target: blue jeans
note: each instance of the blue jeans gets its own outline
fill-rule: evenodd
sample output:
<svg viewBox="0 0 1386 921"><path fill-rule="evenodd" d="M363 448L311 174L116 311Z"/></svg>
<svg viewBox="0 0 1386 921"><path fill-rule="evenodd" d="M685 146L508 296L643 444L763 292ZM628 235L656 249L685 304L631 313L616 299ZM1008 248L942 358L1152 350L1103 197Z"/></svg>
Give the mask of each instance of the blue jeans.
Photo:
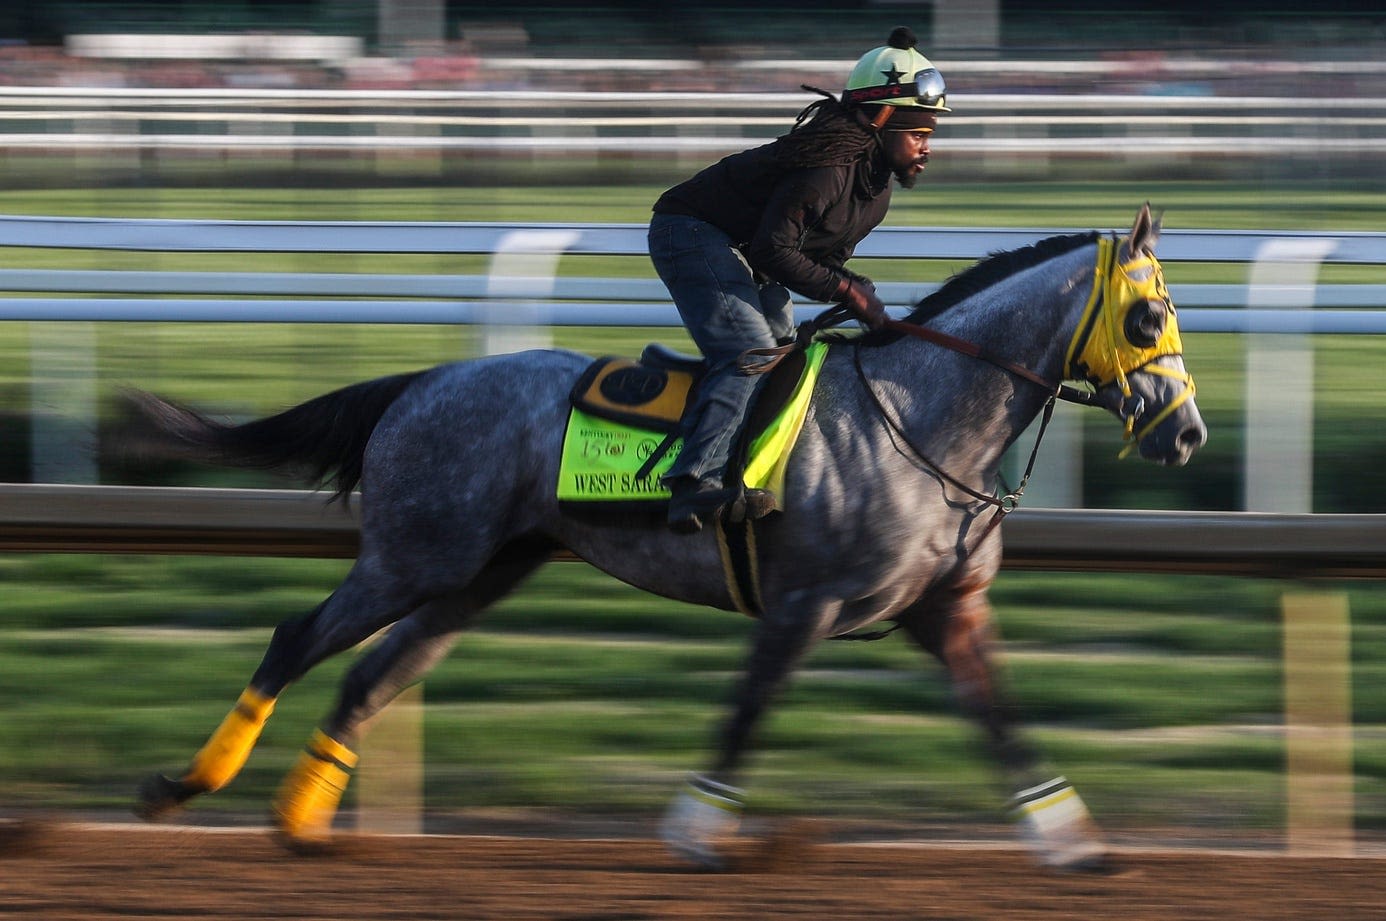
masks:
<svg viewBox="0 0 1386 921"><path fill-rule="evenodd" d="M720 482L761 376L742 375L736 362L746 349L771 347L794 333L793 306L789 292L778 283L756 284L752 270L729 236L711 224L687 216L655 214L649 228L649 252L657 272L669 290L688 331L709 365L707 372L683 421L681 453L664 477L668 479L684 476Z"/></svg>

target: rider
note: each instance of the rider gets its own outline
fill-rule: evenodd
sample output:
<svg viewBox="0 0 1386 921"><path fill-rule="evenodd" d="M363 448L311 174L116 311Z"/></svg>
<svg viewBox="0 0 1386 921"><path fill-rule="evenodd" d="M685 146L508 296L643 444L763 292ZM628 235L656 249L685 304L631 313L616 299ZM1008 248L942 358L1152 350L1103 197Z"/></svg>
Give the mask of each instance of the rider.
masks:
<svg viewBox="0 0 1386 921"><path fill-rule="evenodd" d="M654 205L648 240L652 260L709 368L682 423L683 450L662 480L672 493L667 524L678 533L694 533L728 504L742 497L751 516L774 505L766 492L722 483L732 446L748 410L758 377L738 370L741 353L793 341L794 329L790 289L813 300L844 304L874 329L886 320L885 308L868 278L844 268L857 243L883 220L890 200L892 175L905 188L913 187L929 156L929 137L946 106L944 81L936 68L917 50L914 32L901 26L891 33L888 44L863 54L852 70L841 98L806 86L825 98L805 108L790 131L773 142L728 157L665 192Z"/></svg>

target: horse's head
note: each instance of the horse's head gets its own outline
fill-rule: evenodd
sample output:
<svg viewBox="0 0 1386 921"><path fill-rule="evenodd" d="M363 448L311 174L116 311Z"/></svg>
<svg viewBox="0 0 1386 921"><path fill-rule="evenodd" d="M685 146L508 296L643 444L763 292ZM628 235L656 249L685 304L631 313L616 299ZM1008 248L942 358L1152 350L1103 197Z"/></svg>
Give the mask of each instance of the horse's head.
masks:
<svg viewBox="0 0 1386 921"><path fill-rule="evenodd" d="M1207 431L1194 400L1194 380L1185 368L1176 314L1154 251L1160 232L1159 220L1152 220L1148 204L1141 207L1129 236L1120 240L1100 238L1094 288L1067 352L1066 377L1088 380L1095 388L1095 402L1108 408L1125 423L1127 440L1132 442L1122 456L1138 445L1141 457L1164 464L1183 465L1206 440Z"/></svg>

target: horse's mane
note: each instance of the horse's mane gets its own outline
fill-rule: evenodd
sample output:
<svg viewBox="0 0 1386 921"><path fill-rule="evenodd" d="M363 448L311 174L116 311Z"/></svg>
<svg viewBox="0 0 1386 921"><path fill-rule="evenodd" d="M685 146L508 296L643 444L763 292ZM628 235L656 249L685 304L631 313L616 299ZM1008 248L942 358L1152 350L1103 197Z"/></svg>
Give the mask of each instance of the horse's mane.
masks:
<svg viewBox="0 0 1386 921"><path fill-rule="evenodd" d="M922 324L938 316L967 298L1012 275L1093 242L1100 236L1097 230L1079 233L1055 236L1012 250L993 253L963 271L952 276L937 290L920 301L902 321L917 324ZM865 344L884 344L897 340L901 333L883 330L866 334L861 340Z"/></svg>

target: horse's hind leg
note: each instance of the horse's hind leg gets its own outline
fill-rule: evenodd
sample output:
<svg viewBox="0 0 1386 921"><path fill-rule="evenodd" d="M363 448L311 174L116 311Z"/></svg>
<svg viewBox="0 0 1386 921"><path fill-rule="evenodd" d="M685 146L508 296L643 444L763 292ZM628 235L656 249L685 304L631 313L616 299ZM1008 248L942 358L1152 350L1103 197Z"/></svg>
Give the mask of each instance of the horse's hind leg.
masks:
<svg viewBox="0 0 1386 921"><path fill-rule="evenodd" d="M419 680L451 649L460 631L483 609L504 595L550 556L548 547L511 548L488 566L464 592L429 602L394 625L389 632L348 671L333 711L314 734L280 788L273 809L276 826L287 844L298 846L322 844L330 837L333 819L358 757L355 753L365 723L395 698L400 691Z"/></svg>
<svg viewBox="0 0 1386 921"><path fill-rule="evenodd" d="M459 632L476 609L452 601L438 600L427 604L400 621L347 672L335 710L310 739L276 795L273 807L275 826L288 844L309 845L324 842L330 837L332 822L357 760L356 752L361 724L386 706L399 692L422 677L452 648Z"/></svg>
<svg viewBox="0 0 1386 921"><path fill-rule="evenodd" d="M146 820L156 820L174 811L196 795L218 790L240 773L283 689L320 661L363 640L415 608L419 600L400 590L370 560L359 560L341 586L309 615L283 622L275 629L268 649L248 685L227 717L194 757L186 771L177 779L155 774L140 785L135 813Z"/></svg>
<svg viewBox="0 0 1386 921"><path fill-rule="evenodd" d="M983 728L990 752L1013 789L1012 810L1023 834L1043 865L1066 869L1097 870L1105 866L1105 849L1098 831L1081 799L1066 779L1046 770L1038 753L1019 736L1014 717L1000 687L993 654L996 638L991 607L984 588L934 596L899 619L906 631L921 647L939 659L950 673L961 709Z"/></svg>

